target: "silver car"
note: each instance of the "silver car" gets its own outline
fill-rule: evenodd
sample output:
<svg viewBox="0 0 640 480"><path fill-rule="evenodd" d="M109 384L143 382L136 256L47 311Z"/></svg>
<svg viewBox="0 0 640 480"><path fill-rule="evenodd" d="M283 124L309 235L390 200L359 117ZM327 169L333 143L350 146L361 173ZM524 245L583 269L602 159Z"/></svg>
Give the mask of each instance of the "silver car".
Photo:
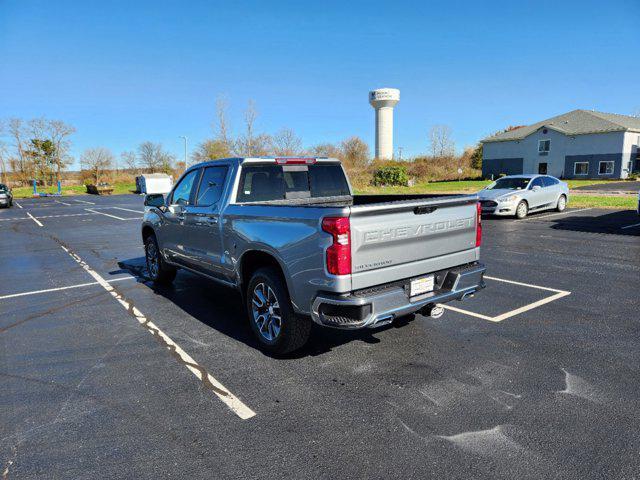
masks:
<svg viewBox="0 0 640 480"><path fill-rule="evenodd" d="M514 216L520 219L525 217L531 212L554 209L560 212L566 208L569 197L569 189L567 183L549 175L515 175L500 178L478 193L483 214L488 214L504 216Z"/></svg>

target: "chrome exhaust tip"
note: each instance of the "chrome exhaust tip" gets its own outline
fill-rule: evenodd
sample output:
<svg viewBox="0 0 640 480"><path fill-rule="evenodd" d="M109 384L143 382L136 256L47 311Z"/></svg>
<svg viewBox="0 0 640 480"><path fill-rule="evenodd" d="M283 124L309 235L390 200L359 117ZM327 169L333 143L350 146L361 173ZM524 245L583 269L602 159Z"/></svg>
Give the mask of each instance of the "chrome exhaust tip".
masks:
<svg viewBox="0 0 640 480"><path fill-rule="evenodd" d="M443 306L434 304L430 304L430 305L425 306L421 311L422 314L430 317L436 319L440 318L444 314L444 310L445 310Z"/></svg>

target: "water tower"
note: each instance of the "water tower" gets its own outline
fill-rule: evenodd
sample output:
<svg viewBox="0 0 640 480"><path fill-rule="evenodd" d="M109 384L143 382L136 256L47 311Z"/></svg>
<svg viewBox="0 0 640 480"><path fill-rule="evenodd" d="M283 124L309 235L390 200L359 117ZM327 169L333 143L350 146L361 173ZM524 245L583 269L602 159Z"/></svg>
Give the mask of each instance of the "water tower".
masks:
<svg viewBox="0 0 640 480"><path fill-rule="evenodd" d="M369 92L369 102L375 108L376 116L376 130L375 157L379 159L393 159L393 109L400 99L400 93L398 89L388 88L381 88Z"/></svg>

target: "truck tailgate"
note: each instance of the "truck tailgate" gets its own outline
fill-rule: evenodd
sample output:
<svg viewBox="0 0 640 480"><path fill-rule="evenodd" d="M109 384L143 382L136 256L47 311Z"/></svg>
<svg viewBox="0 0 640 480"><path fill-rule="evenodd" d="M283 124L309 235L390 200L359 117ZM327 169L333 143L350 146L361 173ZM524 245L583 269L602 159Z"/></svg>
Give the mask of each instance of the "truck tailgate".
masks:
<svg viewBox="0 0 640 480"><path fill-rule="evenodd" d="M476 239L477 207L474 195L443 200L406 201L351 207L350 217L352 268L352 288L356 289L389 282L477 260Z"/></svg>

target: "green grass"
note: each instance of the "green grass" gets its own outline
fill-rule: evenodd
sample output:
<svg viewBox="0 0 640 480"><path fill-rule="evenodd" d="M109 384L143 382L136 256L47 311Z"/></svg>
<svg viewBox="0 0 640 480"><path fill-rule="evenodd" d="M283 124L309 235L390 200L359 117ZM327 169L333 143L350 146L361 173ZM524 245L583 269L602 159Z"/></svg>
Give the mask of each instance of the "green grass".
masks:
<svg viewBox="0 0 640 480"><path fill-rule="evenodd" d="M131 193L132 190L135 190L135 183L117 183L112 185L114 189L113 194L122 194ZM62 195L66 196L71 195L77 195L86 194L86 187L82 184L77 186L68 186L62 188ZM33 193L33 187L17 187L12 190L15 199L32 197ZM57 186L45 188L39 186L38 193L57 193Z"/></svg>
<svg viewBox="0 0 640 480"><path fill-rule="evenodd" d="M635 209L637 205L637 196L603 196L581 195L574 195L576 194L570 196L569 207L574 208L597 208L620 209Z"/></svg>

